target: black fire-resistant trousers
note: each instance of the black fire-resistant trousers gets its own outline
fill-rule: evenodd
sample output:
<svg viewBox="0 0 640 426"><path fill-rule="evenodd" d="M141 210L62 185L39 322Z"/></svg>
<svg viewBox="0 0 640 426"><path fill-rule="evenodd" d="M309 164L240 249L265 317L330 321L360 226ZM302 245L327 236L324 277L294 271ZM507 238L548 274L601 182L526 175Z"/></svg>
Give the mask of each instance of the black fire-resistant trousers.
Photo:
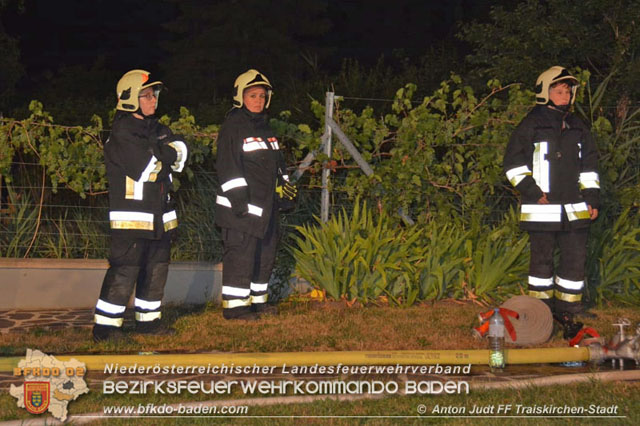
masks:
<svg viewBox="0 0 640 426"><path fill-rule="evenodd" d="M165 233L161 239L157 240L123 237L119 235L113 235L111 239L110 255L109 260L110 266L105 276L95 311L95 323L103 325L122 327L124 312L135 286L135 317L137 322L149 322L161 318L161 303L167 278L170 255L171 241L169 233Z"/></svg>
<svg viewBox="0 0 640 426"><path fill-rule="evenodd" d="M578 313L582 307L581 303L584 286L588 228L575 230L550 232L539 232L529 231L531 250L528 291L531 296L539 298L549 305L553 312L559 313L563 312ZM557 245L559 252L559 267L554 271L554 253Z"/></svg>
<svg viewBox="0 0 640 426"><path fill-rule="evenodd" d="M269 280L275 263L279 233L278 215L275 210L271 216L270 222L266 233L263 238L258 238L249 234L232 229L222 228L222 235L224 247L223 264L223 282L222 293L224 318L230 319L245 315L252 311L258 312L266 306Z"/></svg>

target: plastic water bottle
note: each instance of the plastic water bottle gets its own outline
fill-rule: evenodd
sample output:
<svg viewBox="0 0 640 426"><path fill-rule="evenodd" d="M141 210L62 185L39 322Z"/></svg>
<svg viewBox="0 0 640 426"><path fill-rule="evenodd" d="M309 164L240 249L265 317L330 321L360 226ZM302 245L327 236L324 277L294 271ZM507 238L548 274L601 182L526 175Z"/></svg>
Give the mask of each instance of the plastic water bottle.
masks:
<svg viewBox="0 0 640 426"><path fill-rule="evenodd" d="M501 371L505 365L504 340L504 333L505 329L504 325L504 321L500 313L498 308L495 308L493 314L490 319L488 336L489 340L489 346L490 352L489 365L492 371Z"/></svg>

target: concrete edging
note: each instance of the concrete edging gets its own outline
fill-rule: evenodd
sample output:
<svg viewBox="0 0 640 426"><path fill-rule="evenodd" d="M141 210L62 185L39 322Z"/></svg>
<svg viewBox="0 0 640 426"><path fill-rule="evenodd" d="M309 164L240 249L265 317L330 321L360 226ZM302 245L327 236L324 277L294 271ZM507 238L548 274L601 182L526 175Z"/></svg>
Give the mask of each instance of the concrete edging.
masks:
<svg viewBox="0 0 640 426"><path fill-rule="evenodd" d="M38 259L0 258L0 310L21 309L93 308L98 297L104 276L109 265L107 260L101 259ZM175 262L170 265L163 303L184 304L202 304L211 301L221 303L222 264L209 262Z"/></svg>

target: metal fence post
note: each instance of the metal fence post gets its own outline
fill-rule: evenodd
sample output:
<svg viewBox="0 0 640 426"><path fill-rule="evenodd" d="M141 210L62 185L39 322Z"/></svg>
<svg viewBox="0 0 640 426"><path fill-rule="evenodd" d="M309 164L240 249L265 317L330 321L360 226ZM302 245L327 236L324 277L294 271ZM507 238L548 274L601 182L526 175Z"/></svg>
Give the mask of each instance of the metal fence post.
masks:
<svg viewBox="0 0 640 426"><path fill-rule="evenodd" d="M323 223L327 223L329 216L329 178L331 170L328 163L331 157L332 149L332 143L331 139L332 133L332 129L329 123L332 119L334 102L334 92L326 92L325 107L325 137L326 137L323 149L324 154L327 156L322 172L322 182L321 205L321 219Z"/></svg>

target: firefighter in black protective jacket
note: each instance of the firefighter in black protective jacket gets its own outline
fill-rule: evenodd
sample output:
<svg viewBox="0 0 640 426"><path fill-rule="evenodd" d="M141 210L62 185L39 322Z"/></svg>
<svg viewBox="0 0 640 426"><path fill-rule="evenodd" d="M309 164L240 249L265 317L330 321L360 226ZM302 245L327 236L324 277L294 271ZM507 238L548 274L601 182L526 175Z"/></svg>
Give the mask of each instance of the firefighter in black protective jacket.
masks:
<svg viewBox="0 0 640 426"><path fill-rule="evenodd" d="M104 152L109 188L109 214L111 237L109 268L105 276L95 310L94 340L98 342L109 339L118 339L123 337L121 330L125 309L135 286L135 306L136 332L144 334L174 334L174 330L161 324L161 303L167 278L172 234L177 226L177 215L170 202L171 171L181 172L187 158L187 146L155 117L159 93L163 87L162 82L151 80L149 72L142 70L132 70L124 75L117 84L117 110L110 136L104 147Z"/></svg>
<svg viewBox="0 0 640 426"><path fill-rule="evenodd" d="M556 317L566 314L580 314L583 309L581 302L584 284L587 237L589 224L598 217L599 194L598 154L589 129L582 121L568 111L574 101L578 82L565 68L554 66L544 72L538 77L536 85L536 105L517 127L508 144L504 158L504 169L510 182L521 193L521 209L520 220L521 228L528 231L530 236L531 252L528 285L529 294L547 303ZM560 251L560 262L554 278L554 252L556 243Z"/></svg>
<svg viewBox="0 0 640 426"><path fill-rule="evenodd" d="M268 118L265 111L269 106L273 87L264 75L253 69L239 75L234 84L233 107L219 131L216 166L220 185L216 199L216 224L221 227L224 247L222 296L223 300L223 318L228 319L255 320L262 314L274 313L275 307L267 305L268 284L275 261L279 229L279 210L291 207L298 191L289 181L283 156L277 139L268 124Z"/></svg>

